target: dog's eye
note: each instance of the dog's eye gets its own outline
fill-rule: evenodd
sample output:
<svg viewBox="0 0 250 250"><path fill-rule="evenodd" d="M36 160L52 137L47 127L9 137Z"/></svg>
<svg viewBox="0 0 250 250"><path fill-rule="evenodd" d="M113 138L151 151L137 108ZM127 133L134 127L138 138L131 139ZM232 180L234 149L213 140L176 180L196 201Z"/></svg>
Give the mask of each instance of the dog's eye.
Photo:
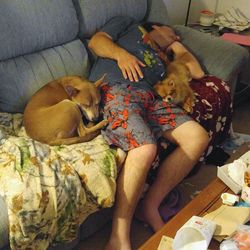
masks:
<svg viewBox="0 0 250 250"><path fill-rule="evenodd" d="M89 108L91 106L87 104L83 104L81 105L85 108Z"/></svg>
<svg viewBox="0 0 250 250"><path fill-rule="evenodd" d="M169 87L170 86L174 86L174 80L173 82L172 80L168 82Z"/></svg>

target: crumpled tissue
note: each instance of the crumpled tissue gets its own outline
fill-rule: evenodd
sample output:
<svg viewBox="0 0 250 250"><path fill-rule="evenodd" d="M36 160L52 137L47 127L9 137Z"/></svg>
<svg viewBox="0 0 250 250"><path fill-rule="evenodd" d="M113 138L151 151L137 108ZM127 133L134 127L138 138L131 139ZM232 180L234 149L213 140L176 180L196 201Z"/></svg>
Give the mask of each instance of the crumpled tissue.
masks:
<svg viewBox="0 0 250 250"><path fill-rule="evenodd" d="M231 178L233 180L239 185L242 186L244 185L244 173L248 170L248 166L246 162L241 159L238 159L228 165L228 174Z"/></svg>

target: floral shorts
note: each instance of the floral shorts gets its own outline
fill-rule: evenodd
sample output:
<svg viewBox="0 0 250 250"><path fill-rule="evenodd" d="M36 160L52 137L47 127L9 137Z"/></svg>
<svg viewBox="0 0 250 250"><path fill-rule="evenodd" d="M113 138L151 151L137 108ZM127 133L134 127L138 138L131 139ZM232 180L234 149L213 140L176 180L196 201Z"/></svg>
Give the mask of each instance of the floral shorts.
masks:
<svg viewBox="0 0 250 250"><path fill-rule="evenodd" d="M158 139L164 131L175 128L180 125L192 119L180 108L175 105L166 103L162 99L155 96L152 91L143 89L136 86L137 83L133 84L118 82L113 82L103 86L102 91L103 97L102 97L104 117L109 122L107 127L101 132L110 145L114 145L119 147L126 151L147 144L156 144Z"/></svg>

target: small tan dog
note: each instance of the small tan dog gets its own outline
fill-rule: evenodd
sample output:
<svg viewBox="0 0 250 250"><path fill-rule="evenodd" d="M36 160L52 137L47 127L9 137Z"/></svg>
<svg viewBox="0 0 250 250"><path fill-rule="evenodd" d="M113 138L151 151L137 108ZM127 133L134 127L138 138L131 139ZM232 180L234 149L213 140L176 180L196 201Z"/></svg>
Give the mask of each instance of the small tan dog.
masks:
<svg viewBox="0 0 250 250"><path fill-rule="evenodd" d="M63 77L59 79L50 82L44 86L33 95L26 107L24 113L24 126L28 135L32 138L36 140L50 145L71 144L89 141L99 134L101 128L107 124L107 120L104 120L91 127L85 126L83 120L83 116L89 121L95 121L99 116L99 104L101 99L100 88L105 83L105 74L103 77L94 83L92 83L86 79L76 76Z"/></svg>
<svg viewBox="0 0 250 250"><path fill-rule="evenodd" d="M182 105L183 109L192 114L195 97L193 91L189 85L189 81L191 80L191 74L189 69L184 62L180 59L176 59L169 63L167 67L167 77L162 80L162 81L157 83L154 87L155 91L165 100L163 101L169 102L173 101L174 103Z"/></svg>

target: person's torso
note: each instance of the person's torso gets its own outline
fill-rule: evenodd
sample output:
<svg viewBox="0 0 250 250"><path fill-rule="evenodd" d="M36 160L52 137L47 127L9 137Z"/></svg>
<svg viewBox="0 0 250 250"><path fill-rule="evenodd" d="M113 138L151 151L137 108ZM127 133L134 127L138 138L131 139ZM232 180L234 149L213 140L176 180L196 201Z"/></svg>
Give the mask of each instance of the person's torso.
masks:
<svg viewBox="0 0 250 250"><path fill-rule="evenodd" d="M133 82L144 89L151 89L153 85L164 78L166 70L166 66L162 59L158 55L158 54L150 45L146 43L144 38L145 34L145 30L137 24L132 24L126 31L121 34L119 38L116 42L119 46L123 48L135 56L140 60L147 66L141 67L142 73L143 71L144 78L139 80L139 82ZM118 66L116 61L114 60L103 58L98 58L91 70L90 80L95 80L105 73L107 73L110 82L116 81L127 83L132 83L128 80L125 80L119 67Z"/></svg>

